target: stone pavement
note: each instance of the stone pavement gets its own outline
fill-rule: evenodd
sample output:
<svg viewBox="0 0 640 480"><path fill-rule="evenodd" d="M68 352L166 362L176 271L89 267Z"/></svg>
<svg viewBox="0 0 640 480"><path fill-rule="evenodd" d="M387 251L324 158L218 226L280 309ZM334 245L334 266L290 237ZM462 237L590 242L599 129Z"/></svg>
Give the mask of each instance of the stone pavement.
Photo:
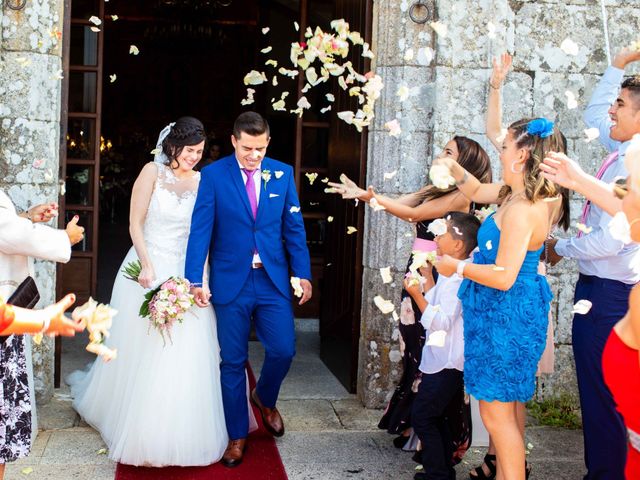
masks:
<svg viewBox="0 0 640 480"><path fill-rule="evenodd" d="M298 354L281 392L279 407L286 422L287 434L277 441L290 480L331 480L356 479L379 480L412 479L416 464L410 459L412 454L395 449L391 443L392 437L375 428L382 411L364 409L355 396L348 393L319 360L318 332L298 332ZM104 445L98 434L80 420L72 409L68 388L57 389L53 402L39 409L40 432L30 456L7 466L6 480L66 480L71 479L94 480L113 480L115 465L101 451ZM528 428L528 442L533 445L529 459L534 468L531 480L577 480L583 477L581 432L533 426ZM92 358L84 353L81 340L65 340L63 376L87 363ZM472 448L457 469L459 479L468 478L467 471L479 462L485 449ZM251 342L251 362L257 372L262 360L262 348L257 342ZM24 468L32 468L31 474L22 473Z"/></svg>

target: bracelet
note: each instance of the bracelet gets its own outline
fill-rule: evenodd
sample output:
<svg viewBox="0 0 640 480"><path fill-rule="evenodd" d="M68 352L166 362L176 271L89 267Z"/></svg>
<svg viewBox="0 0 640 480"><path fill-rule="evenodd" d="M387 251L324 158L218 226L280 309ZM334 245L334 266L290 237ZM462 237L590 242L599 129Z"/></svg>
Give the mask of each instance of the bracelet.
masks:
<svg viewBox="0 0 640 480"><path fill-rule="evenodd" d="M502 85L494 86L493 83L490 81L489 80L489 84L491 88L496 90L500 90L501 86Z"/></svg>
<svg viewBox="0 0 640 480"><path fill-rule="evenodd" d="M467 263L463 261L459 261L457 265L456 272L459 277L464 278L464 271L466 264Z"/></svg>
<svg viewBox="0 0 640 480"><path fill-rule="evenodd" d="M458 186L463 185L467 181L469 176L467 171L465 169L464 172L462 179L458 181L457 179L454 183Z"/></svg>

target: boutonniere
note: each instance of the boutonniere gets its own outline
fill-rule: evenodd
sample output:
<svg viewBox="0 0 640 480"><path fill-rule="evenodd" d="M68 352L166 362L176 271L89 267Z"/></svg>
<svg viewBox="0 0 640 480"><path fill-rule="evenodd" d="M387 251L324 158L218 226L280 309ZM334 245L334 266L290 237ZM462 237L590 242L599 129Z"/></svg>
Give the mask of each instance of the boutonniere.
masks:
<svg viewBox="0 0 640 480"><path fill-rule="evenodd" d="M264 187L266 190L266 186L268 182L271 178L271 172L268 170L262 170L261 172L261 176L264 182Z"/></svg>

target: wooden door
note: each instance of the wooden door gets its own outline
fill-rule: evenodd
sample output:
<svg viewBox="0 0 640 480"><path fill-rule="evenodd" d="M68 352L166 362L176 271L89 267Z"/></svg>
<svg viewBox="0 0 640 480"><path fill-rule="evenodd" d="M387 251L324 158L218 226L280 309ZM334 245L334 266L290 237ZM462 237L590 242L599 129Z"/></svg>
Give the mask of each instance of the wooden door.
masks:
<svg viewBox="0 0 640 480"><path fill-rule="evenodd" d="M346 202L337 196L330 196L327 213L335 218L327 227L326 244L327 252L322 285L322 301L320 313L321 355L323 361L350 392L356 393L362 281L362 252L364 221L364 206L357 207L353 201ZM358 133L355 128L332 116L329 131L328 176L335 180L343 172L360 185L364 185L366 177L366 161L367 145L366 132ZM372 0L335 0L335 18L344 18L350 25L351 30L359 31L366 41L371 42ZM335 97L334 112L357 109L357 100L339 87L333 89ZM359 55L349 55L356 71L367 72L370 63ZM345 234L348 226L357 227L357 232L350 235Z"/></svg>
<svg viewBox="0 0 640 480"><path fill-rule="evenodd" d="M104 19L104 0L66 0L65 5L65 17L63 53L64 78L61 115L61 133L60 177L65 183L66 194L60 197L60 226L63 226L75 216L79 216L79 224L85 227L85 239L73 247L71 261L58 267L57 297L69 292L77 293L77 304L82 304L91 296L95 297L97 278L99 187L101 140L101 120L103 33L104 24L97 26L89 20L93 16ZM56 352L55 387L59 387L61 344L57 339Z"/></svg>

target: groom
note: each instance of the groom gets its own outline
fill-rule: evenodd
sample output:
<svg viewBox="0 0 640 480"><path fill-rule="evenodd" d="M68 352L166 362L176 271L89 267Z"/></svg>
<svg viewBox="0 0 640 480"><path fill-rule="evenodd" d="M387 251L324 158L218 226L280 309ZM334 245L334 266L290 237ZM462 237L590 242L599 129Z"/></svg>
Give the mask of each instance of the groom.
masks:
<svg viewBox="0 0 640 480"><path fill-rule="evenodd" d="M269 125L263 117L254 112L244 112L236 119L231 139L235 152L203 169L197 198L193 213L186 258L185 276L194 286L192 290L198 307L208 306L210 296L217 316L217 330L221 353L221 382L226 424L230 440L221 462L232 468L242 462L248 431L248 408L245 371L251 320L255 325L256 334L265 348L265 361L256 387L251 393L251 401L260 411L265 428L276 437L284 435L284 424L276 406L280 386L289 369L295 350L294 320L291 299L290 274L299 278L303 292L300 305L309 300L312 294L310 264L303 221L291 166L265 156L270 139ZM202 283L207 254L211 267L210 290Z"/></svg>

